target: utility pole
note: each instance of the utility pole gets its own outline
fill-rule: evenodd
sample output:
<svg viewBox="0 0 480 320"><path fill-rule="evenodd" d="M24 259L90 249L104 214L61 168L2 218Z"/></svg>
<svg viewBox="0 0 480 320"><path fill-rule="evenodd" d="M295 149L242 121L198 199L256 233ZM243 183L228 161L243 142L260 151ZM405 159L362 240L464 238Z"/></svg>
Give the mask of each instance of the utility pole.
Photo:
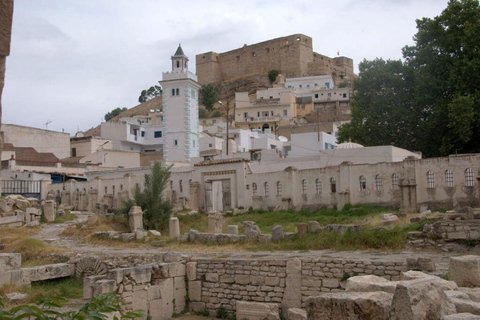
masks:
<svg viewBox="0 0 480 320"><path fill-rule="evenodd" d="M230 100L228 97L226 106L220 101L218 101L219 104L223 106L226 110L226 154L228 157L229 153L229 120L228 122L230 104Z"/></svg>

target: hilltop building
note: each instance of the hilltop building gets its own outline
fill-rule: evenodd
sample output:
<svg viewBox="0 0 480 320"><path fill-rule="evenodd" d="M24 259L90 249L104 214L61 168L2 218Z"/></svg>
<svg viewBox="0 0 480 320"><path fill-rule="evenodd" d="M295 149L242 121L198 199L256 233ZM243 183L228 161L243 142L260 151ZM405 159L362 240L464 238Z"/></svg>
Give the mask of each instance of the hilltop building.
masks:
<svg viewBox="0 0 480 320"><path fill-rule="evenodd" d="M342 56L331 58L313 51L312 38L302 34L296 34L251 45L245 45L241 48L222 53L209 52L196 55L196 69L200 85L229 81L241 77L252 76L260 74L266 74L271 70L277 70L287 77L298 77L318 75L331 75L337 84L344 81L349 83L355 78L352 59Z"/></svg>

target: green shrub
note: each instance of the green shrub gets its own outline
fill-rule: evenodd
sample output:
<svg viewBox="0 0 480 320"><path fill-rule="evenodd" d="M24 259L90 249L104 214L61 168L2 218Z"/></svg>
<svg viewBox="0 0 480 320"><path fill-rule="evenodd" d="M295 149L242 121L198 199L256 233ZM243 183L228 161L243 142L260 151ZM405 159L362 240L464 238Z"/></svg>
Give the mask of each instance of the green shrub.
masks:
<svg viewBox="0 0 480 320"><path fill-rule="evenodd" d="M279 74L279 71L277 70L271 70L270 72L269 70L268 77L269 79L272 83L275 82L276 79Z"/></svg>
<svg viewBox="0 0 480 320"><path fill-rule="evenodd" d="M226 319L228 318L228 314L227 310L223 307L223 305L219 307L216 311L216 317L220 319Z"/></svg>

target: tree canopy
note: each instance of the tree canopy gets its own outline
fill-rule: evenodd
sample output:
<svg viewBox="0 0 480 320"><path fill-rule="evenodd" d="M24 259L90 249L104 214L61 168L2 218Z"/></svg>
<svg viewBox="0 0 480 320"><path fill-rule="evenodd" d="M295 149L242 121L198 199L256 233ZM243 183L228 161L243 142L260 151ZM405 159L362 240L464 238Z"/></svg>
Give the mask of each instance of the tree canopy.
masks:
<svg viewBox="0 0 480 320"><path fill-rule="evenodd" d="M219 100L219 96L220 90L218 87L211 83L207 84L209 85L204 85L200 88L199 92L200 94L201 100L206 109L206 110L211 111L214 109L214 104Z"/></svg>
<svg viewBox="0 0 480 320"><path fill-rule="evenodd" d="M156 85L152 86L149 89L145 90L142 91L140 96L139 97L138 101L141 103L143 103L152 99L158 96L162 95L162 89L160 86Z"/></svg>
<svg viewBox="0 0 480 320"><path fill-rule="evenodd" d="M122 112L127 110L127 108L125 107L121 108L116 108L111 111L106 113L104 117L105 121L108 121L120 114Z"/></svg>
<svg viewBox="0 0 480 320"><path fill-rule="evenodd" d="M344 141L351 139L366 146L391 144L412 150L422 151L425 156L443 156L457 152L480 152L480 141L474 138L480 134L480 55L480 8L478 0L450 0L446 9L438 16L433 19L425 18L417 20L417 32L414 37L415 45L403 47L404 61L386 61L379 59L360 63L360 77L354 83L354 93L352 99L352 123L340 127L339 140Z"/></svg>

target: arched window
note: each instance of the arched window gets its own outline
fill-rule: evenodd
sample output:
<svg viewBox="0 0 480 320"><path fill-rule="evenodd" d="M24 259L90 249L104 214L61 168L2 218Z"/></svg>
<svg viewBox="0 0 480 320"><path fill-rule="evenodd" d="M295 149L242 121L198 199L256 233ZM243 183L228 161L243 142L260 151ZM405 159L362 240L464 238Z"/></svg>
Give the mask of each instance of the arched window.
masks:
<svg viewBox="0 0 480 320"><path fill-rule="evenodd" d="M278 196L282 196L282 185L280 181L277 181L276 186L276 195Z"/></svg>
<svg viewBox="0 0 480 320"><path fill-rule="evenodd" d="M257 185L256 183L252 183L252 192L254 196L257 195Z"/></svg>
<svg viewBox="0 0 480 320"><path fill-rule="evenodd" d="M112 194L115 195L115 186L113 186L112 189Z"/></svg>
<svg viewBox="0 0 480 320"><path fill-rule="evenodd" d="M427 173L427 188L432 189L430 188L435 188L435 174L433 172L429 171Z"/></svg>
<svg viewBox="0 0 480 320"><path fill-rule="evenodd" d="M446 184L447 187L453 187L454 185L454 178L453 171L449 169L448 168L445 172L445 176Z"/></svg>
<svg viewBox="0 0 480 320"><path fill-rule="evenodd" d="M307 182L306 179L304 179L302 180L302 184L301 188L302 186L301 192L302 190L302 195L306 195L308 190Z"/></svg>
<svg viewBox="0 0 480 320"><path fill-rule="evenodd" d="M375 178L375 183L377 192L378 191L382 191L383 186L382 185L382 178L380 174L377 174Z"/></svg>
<svg viewBox="0 0 480 320"><path fill-rule="evenodd" d="M183 193L183 181L181 180L179 180L179 189L180 193Z"/></svg>
<svg viewBox="0 0 480 320"><path fill-rule="evenodd" d="M172 89L172 96L175 96L175 89Z"/></svg>
<svg viewBox="0 0 480 320"><path fill-rule="evenodd" d="M392 186L393 190L398 190L399 188L399 178L398 174L394 173L392 176Z"/></svg>
<svg viewBox="0 0 480 320"><path fill-rule="evenodd" d="M359 177L359 183L360 191L366 191L366 180L364 176L363 175Z"/></svg>
<svg viewBox="0 0 480 320"><path fill-rule="evenodd" d="M180 63L179 62L177 59L176 63L176 67L179 68Z"/></svg>
<svg viewBox="0 0 480 320"><path fill-rule="evenodd" d="M468 187L473 187L474 185L474 174L472 169L471 168L467 168L465 171L465 185Z"/></svg>
<svg viewBox="0 0 480 320"><path fill-rule="evenodd" d="M264 185L264 196L269 196L269 187L268 182L265 182Z"/></svg>
<svg viewBox="0 0 480 320"><path fill-rule="evenodd" d="M321 194L321 188L322 190L321 181L318 177L315 181L315 193L317 194Z"/></svg>
<svg viewBox="0 0 480 320"><path fill-rule="evenodd" d="M173 182L174 181L170 180L170 189L173 190Z"/></svg>
<svg viewBox="0 0 480 320"><path fill-rule="evenodd" d="M108 194L108 188L109 187L105 186L105 194Z"/></svg>
<svg viewBox="0 0 480 320"><path fill-rule="evenodd" d="M123 184L120 184L120 191L123 191Z"/></svg>
<svg viewBox="0 0 480 320"><path fill-rule="evenodd" d="M176 88L176 94L177 96L180 95L179 90L179 88Z"/></svg>
<svg viewBox="0 0 480 320"><path fill-rule="evenodd" d="M331 178L330 181L330 189L331 193L336 193L336 182L334 178Z"/></svg>

